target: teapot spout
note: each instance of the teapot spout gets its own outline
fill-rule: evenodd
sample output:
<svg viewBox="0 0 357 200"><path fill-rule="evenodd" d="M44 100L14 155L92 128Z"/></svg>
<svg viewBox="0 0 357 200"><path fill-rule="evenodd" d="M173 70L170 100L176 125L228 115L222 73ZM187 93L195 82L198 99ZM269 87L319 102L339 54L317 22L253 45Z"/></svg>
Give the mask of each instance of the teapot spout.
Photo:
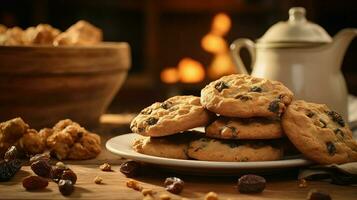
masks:
<svg viewBox="0 0 357 200"><path fill-rule="evenodd" d="M330 50L329 52L332 58L333 57L335 58L335 62L337 62L335 66L336 66L340 67L344 56L347 49L349 45L353 38L357 36L357 29L353 28L347 28L340 31L334 36L333 41L329 49ZM331 55L336 55L334 56Z"/></svg>

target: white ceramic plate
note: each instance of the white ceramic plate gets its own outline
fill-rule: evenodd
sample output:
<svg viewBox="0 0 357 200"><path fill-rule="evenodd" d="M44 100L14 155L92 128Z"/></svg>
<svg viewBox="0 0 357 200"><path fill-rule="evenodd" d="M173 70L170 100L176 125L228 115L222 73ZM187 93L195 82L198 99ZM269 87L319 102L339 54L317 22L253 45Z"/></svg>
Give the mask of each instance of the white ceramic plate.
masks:
<svg viewBox="0 0 357 200"><path fill-rule="evenodd" d="M203 175L227 175L241 173L262 173L281 172L282 169L290 169L309 165L313 162L299 157L291 158L284 158L283 160L275 161L244 162L221 162L207 161L185 160L165 158L147 155L138 153L132 149L131 145L135 139L142 137L143 136L133 133L129 133L112 138L106 142L106 147L109 151L122 157L150 164L153 164L163 168L183 173Z"/></svg>

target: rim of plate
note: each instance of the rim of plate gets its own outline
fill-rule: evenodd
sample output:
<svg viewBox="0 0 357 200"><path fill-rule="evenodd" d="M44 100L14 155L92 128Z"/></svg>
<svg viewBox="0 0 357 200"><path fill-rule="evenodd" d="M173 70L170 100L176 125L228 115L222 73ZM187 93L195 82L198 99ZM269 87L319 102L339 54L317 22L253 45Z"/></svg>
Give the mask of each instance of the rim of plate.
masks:
<svg viewBox="0 0 357 200"><path fill-rule="evenodd" d="M131 147L133 140L137 138L144 137L134 133L129 133L127 134L121 135L114 137L110 139L106 142L106 148L111 152L125 158L152 164L160 165L165 166L184 167L195 168L212 168L241 169L251 169L274 168L284 168L306 166L314 163L313 162L302 158L284 159L286 160L268 161L242 162L227 162L209 161L187 160L158 157L139 153L133 150Z"/></svg>

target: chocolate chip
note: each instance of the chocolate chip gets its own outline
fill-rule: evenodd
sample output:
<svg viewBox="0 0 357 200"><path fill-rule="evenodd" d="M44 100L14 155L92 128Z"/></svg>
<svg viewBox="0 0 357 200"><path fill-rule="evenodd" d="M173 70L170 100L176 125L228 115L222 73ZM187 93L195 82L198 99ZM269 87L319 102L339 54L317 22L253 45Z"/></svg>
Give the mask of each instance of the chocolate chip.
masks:
<svg viewBox="0 0 357 200"><path fill-rule="evenodd" d="M250 90L250 92L258 92L258 93L262 92L262 88L258 86L253 86Z"/></svg>
<svg viewBox="0 0 357 200"><path fill-rule="evenodd" d="M142 114L148 115L152 113L152 109L148 108L144 109L139 113Z"/></svg>
<svg viewBox="0 0 357 200"><path fill-rule="evenodd" d="M322 128L326 128L327 126L327 124L324 120L320 119L319 120L321 129Z"/></svg>
<svg viewBox="0 0 357 200"><path fill-rule="evenodd" d="M121 164L120 168L120 172L124 174L126 177L130 178L138 176L141 172L141 164L137 162L133 161L128 161Z"/></svg>
<svg viewBox="0 0 357 200"><path fill-rule="evenodd" d="M345 125L345 123L341 115L334 111L327 111L327 113L333 121L337 123L342 127L346 126Z"/></svg>
<svg viewBox="0 0 357 200"><path fill-rule="evenodd" d="M161 104L161 108L165 109L166 110L172 107L173 103L172 105L172 102L168 101L166 101Z"/></svg>
<svg viewBox="0 0 357 200"><path fill-rule="evenodd" d="M146 121L147 124L150 125L155 125L158 121L158 119L153 117L149 117Z"/></svg>
<svg viewBox="0 0 357 200"><path fill-rule="evenodd" d="M240 193L260 193L264 190L266 185L266 181L264 177L259 176L251 174L250 174L242 176L238 180L238 189Z"/></svg>
<svg viewBox="0 0 357 200"><path fill-rule="evenodd" d="M344 137L344 133L341 129L337 128L333 130L335 131L333 132L337 135L341 135L339 136Z"/></svg>
<svg viewBox="0 0 357 200"><path fill-rule="evenodd" d="M220 92L225 89L228 88L229 88L227 84L225 82L221 81L219 82L217 82L214 87Z"/></svg>
<svg viewBox="0 0 357 200"><path fill-rule="evenodd" d="M45 178L49 178L51 175L52 168L48 160L37 160L31 164L31 168L33 172L37 175Z"/></svg>
<svg viewBox="0 0 357 200"><path fill-rule="evenodd" d="M306 116L309 116L307 117L312 118L315 114L315 113L309 110L306 112Z"/></svg>
<svg viewBox="0 0 357 200"><path fill-rule="evenodd" d="M336 153L336 149L335 145L331 142L327 142L326 144L327 150L330 156L332 156Z"/></svg>
<svg viewBox="0 0 357 200"><path fill-rule="evenodd" d="M279 113L279 111L280 105L279 107L280 100L273 100L269 105L268 110L274 113Z"/></svg>
<svg viewBox="0 0 357 200"><path fill-rule="evenodd" d="M244 95L238 95L234 98L239 99L242 101L247 101L252 99L252 97Z"/></svg>

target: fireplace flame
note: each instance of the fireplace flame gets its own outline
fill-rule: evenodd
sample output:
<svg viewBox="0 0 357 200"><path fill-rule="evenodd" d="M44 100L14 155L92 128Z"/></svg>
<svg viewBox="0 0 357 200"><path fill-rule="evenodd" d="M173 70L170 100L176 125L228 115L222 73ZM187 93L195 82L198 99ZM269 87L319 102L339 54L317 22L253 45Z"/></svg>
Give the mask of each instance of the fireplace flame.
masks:
<svg viewBox="0 0 357 200"><path fill-rule="evenodd" d="M161 72L160 77L163 82L169 84L173 84L178 82L179 80L179 76L178 69L175 67L170 67L166 68Z"/></svg>

